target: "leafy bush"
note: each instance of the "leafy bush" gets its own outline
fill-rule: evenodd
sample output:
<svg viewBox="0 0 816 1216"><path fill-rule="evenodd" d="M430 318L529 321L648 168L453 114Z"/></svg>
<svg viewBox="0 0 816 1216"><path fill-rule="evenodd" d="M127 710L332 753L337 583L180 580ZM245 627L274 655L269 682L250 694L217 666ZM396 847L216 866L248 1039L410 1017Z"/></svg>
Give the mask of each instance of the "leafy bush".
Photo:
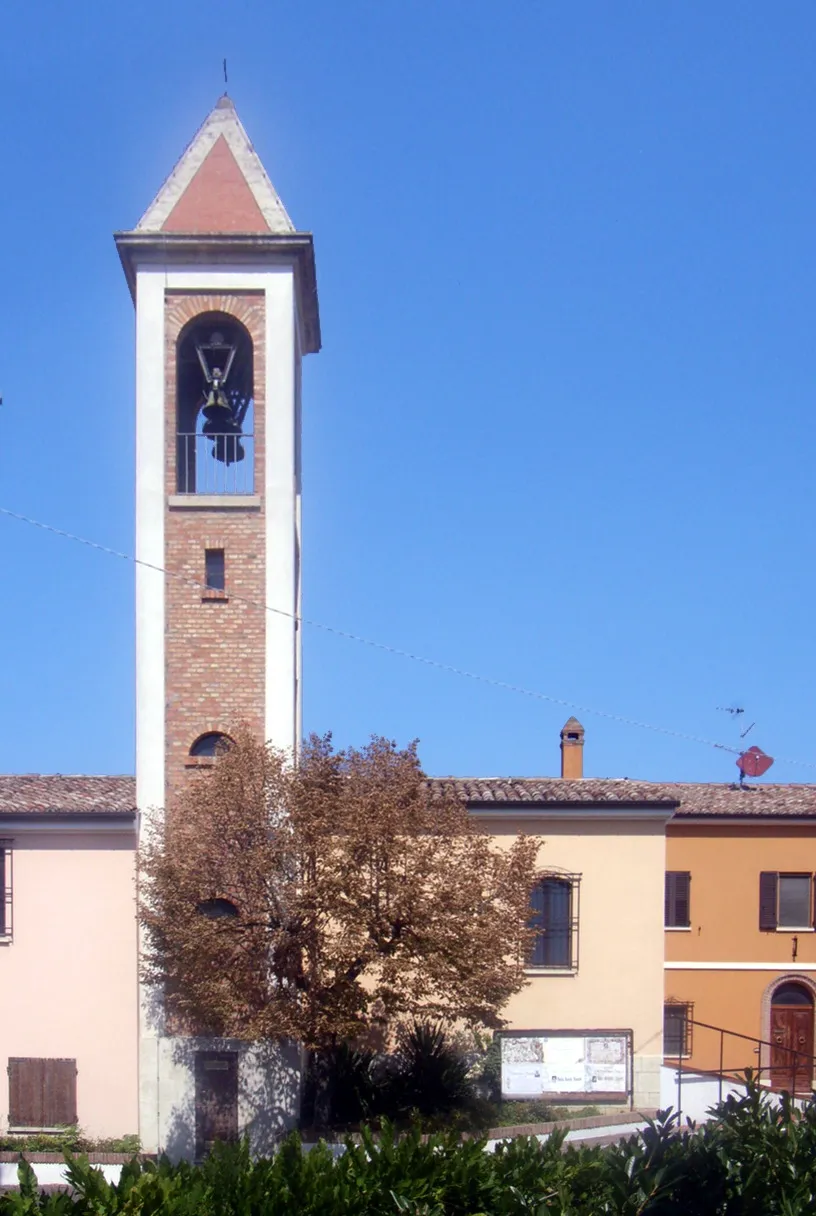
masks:
<svg viewBox="0 0 816 1216"><path fill-rule="evenodd" d="M303 1127L354 1129L364 1121L375 1122L387 1118L400 1127L419 1120L428 1131L443 1118L446 1126L455 1125L460 1128L487 1127L491 1122L495 1108L480 1096L480 1087L474 1079L472 1064L459 1041L439 1023L418 1022L400 1029L395 1052L391 1055L378 1055L372 1051L343 1044L330 1051L311 1053L305 1098Z"/></svg>
<svg viewBox="0 0 816 1216"><path fill-rule="evenodd" d="M509 1127L519 1125L552 1122L560 1122L599 1115L601 1111L595 1106L575 1108L563 1106L554 1106L543 1100L515 1101L503 1101L495 1106L493 1127Z"/></svg>
<svg viewBox="0 0 816 1216"><path fill-rule="evenodd" d="M443 1115L468 1108L474 1100L474 1087L468 1076L468 1064L453 1044L440 1024L425 1022L418 1022L401 1032L389 1087L389 1104L394 1113L407 1114L413 1113L428 1117Z"/></svg>
<svg viewBox="0 0 816 1216"><path fill-rule="evenodd" d="M138 1135L132 1134L117 1138L97 1138L86 1136L80 1127L69 1125L55 1133L7 1134L0 1135L0 1152L71 1153L114 1153L135 1154L140 1151L140 1141Z"/></svg>
<svg viewBox="0 0 816 1216"><path fill-rule="evenodd" d="M311 1053L304 1104L304 1124L322 1127L345 1128L357 1126L365 1120L374 1119L382 1113L384 1105L384 1086L381 1068L374 1052L342 1043L330 1051Z"/></svg>
<svg viewBox="0 0 816 1216"><path fill-rule="evenodd" d="M418 1126L401 1136L385 1122L378 1137L368 1128L336 1158L324 1144L304 1154L296 1136L289 1139L272 1159L252 1161L246 1145L218 1147L201 1166L133 1161L124 1167L119 1182L112 1184L80 1158L69 1163L69 1180L75 1194L39 1195L30 1167L20 1165L20 1191L0 1196L0 1216L325 1216L523 1216L810 1216L816 1209L816 1103L799 1113L788 1098L775 1102L751 1081L744 1096L727 1098L708 1125L681 1129L668 1111L640 1134L609 1148L565 1145L563 1130L542 1144L533 1138L516 1138L487 1151L483 1139L461 1140L452 1132L423 1136Z"/></svg>

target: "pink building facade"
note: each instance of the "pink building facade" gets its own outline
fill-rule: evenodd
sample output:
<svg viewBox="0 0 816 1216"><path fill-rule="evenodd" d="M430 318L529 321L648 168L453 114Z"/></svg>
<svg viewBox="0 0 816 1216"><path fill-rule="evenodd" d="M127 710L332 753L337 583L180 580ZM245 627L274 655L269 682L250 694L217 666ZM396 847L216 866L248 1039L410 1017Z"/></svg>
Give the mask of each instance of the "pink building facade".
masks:
<svg viewBox="0 0 816 1216"><path fill-rule="evenodd" d="M119 1137L138 1132L137 1033L137 939L135 869L136 825L134 780L130 777L0 776L0 851L3 894L0 927L0 980L5 998L0 1006L0 1056L7 1068L8 1084L0 1086L0 1127L5 1131L36 1132L76 1122L83 1132L95 1138Z"/></svg>

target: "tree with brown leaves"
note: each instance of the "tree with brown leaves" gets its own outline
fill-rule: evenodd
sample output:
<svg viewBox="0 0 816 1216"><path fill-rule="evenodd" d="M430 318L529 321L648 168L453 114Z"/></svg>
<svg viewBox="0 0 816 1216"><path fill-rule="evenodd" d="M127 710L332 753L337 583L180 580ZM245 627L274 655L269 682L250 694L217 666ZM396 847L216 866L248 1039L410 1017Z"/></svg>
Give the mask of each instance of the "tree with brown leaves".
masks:
<svg viewBox="0 0 816 1216"><path fill-rule="evenodd" d="M371 1025L420 1016L496 1027L508 998L522 987L530 934L527 923L538 841L520 836L504 851L475 829L462 803L431 788L420 767L415 744L405 749L378 737L361 749L334 750L329 737L311 737L294 768L283 755L242 729L211 771L196 775L141 851L140 914L145 933L144 979L166 986L176 1016L191 1028L247 1039L291 1037L314 1049L355 1037Z"/></svg>

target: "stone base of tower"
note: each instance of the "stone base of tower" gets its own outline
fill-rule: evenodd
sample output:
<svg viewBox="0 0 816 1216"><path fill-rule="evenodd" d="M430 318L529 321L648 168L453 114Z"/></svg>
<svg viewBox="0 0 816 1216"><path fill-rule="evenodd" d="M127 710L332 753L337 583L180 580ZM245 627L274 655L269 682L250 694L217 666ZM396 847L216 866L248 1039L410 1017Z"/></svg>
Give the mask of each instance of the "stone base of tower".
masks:
<svg viewBox="0 0 816 1216"><path fill-rule="evenodd" d="M249 1042L228 1038L143 1036L140 1042L140 1138L143 1153L165 1153L172 1161L195 1160L207 1149L208 1132L222 1130L247 1138L253 1156L269 1155L285 1136L297 1126L301 1102L302 1050L291 1041Z"/></svg>

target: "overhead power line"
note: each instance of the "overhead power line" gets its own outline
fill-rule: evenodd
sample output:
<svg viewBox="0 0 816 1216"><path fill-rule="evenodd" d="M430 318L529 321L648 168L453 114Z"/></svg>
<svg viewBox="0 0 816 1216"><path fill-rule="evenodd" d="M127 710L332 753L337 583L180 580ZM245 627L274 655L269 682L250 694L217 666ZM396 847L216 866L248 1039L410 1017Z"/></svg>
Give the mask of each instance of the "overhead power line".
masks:
<svg viewBox="0 0 816 1216"><path fill-rule="evenodd" d="M301 624L389 654L404 658L434 669L495 688L628 726L739 755L743 749L701 736L657 725L589 706L472 671L398 647L353 633L335 626L293 613L261 601L230 591L230 598L261 610L296 621ZM110 547L0 506L0 515L22 522L51 534L83 545L104 554L156 572L192 587L207 590L205 582ZM775 757L780 762L807 768L816 768L816 763L784 757Z"/></svg>

